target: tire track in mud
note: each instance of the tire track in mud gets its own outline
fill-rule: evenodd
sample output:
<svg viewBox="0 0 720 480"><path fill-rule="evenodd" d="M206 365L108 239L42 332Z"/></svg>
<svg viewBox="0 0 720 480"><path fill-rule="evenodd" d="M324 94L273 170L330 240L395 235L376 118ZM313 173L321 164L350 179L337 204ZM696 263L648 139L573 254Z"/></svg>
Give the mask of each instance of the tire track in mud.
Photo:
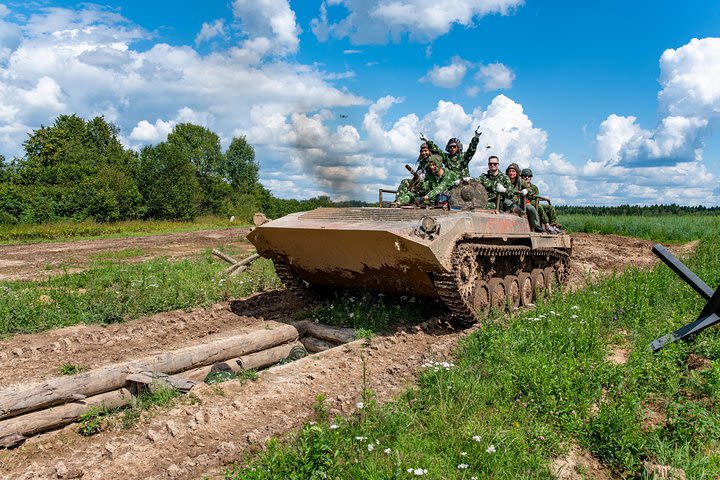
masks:
<svg viewBox="0 0 720 480"><path fill-rule="evenodd" d="M460 339L468 333L439 328L437 321L427 321L438 328L426 330L416 328L390 336L376 338L367 349L357 342L275 368L261 374L257 381L243 384L231 382L215 386L201 386L196 393L202 402L196 405L184 404L158 413L127 430L116 429L88 438L78 435L76 425L30 439L17 450L0 451L0 478L70 478L99 479L120 475L126 478L197 478L203 475L219 476L226 464L242 458L244 453L260 447L267 439L283 435L313 418L313 404L318 393L325 393L330 414L347 415L353 412L362 390L363 365L371 388L380 402L390 401L413 382L424 361L448 359ZM94 366L148 354L154 351L199 343L249 327L265 319L289 319L301 305L284 290L256 295L237 303L236 314L230 312L227 303L188 312L171 312L108 327L74 327L44 334L20 336L0 343L0 355L6 354L0 374L0 385L46 376L53 376L65 359ZM648 267L657 262L650 250L652 242L622 237L576 234L571 269L571 286L579 288L587 278L620 270L630 265Z"/></svg>

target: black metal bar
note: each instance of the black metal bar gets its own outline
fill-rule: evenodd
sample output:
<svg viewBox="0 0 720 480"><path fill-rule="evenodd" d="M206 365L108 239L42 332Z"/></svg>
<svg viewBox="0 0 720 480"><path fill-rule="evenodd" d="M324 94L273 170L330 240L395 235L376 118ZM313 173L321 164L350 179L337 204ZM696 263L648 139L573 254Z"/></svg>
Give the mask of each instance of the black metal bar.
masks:
<svg viewBox="0 0 720 480"><path fill-rule="evenodd" d="M667 344L677 340L686 338L720 322L720 286L714 291L692 271L661 245L658 244L653 247L652 251L678 275L696 291L701 296L707 301L700 314L697 320L680 328L669 334L655 340L651 343L650 347L653 352L657 352Z"/></svg>
<svg viewBox="0 0 720 480"><path fill-rule="evenodd" d="M710 300L713 295L713 289L709 287L706 283L680 261L661 244L656 244L652 249L653 253L657 256L698 293L706 300Z"/></svg>
<svg viewBox="0 0 720 480"><path fill-rule="evenodd" d="M720 316L715 313L701 318L669 334L655 340L651 344L651 348L653 352L656 352L667 344L694 334L703 330L720 322Z"/></svg>

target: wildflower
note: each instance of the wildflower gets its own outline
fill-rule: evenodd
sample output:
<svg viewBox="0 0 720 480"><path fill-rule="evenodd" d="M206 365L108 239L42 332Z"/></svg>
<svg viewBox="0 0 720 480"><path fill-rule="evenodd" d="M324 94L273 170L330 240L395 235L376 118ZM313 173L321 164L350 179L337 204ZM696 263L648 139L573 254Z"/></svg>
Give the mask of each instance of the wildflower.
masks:
<svg viewBox="0 0 720 480"><path fill-rule="evenodd" d="M457 466L458 469L466 469L470 466L468 464L462 463Z"/></svg>
<svg viewBox="0 0 720 480"><path fill-rule="evenodd" d="M576 305L574 305L570 308L573 310L578 310L580 307Z"/></svg>
<svg viewBox="0 0 720 480"><path fill-rule="evenodd" d="M496 448L495 446L491 444L486 450L487 453L494 453L496 452Z"/></svg>
<svg viewBox="0 0 720 480"><path fill-rule="evenodd" d="M339 428L340 427L336 424L332 424L328 427L332 430Z"/></svg>
<svg viewBox="0 0 720 480"><path fill-rule="evenodd" d="M364 407L364 402L359 402L356 404L356 408L359 409L363 409Z"/></svg>
<svg viewBox="0 0 720 480"><path fill-rule="evenodd" d="M463 456L467 456L467 452L461 452L460 455Z"/></svg>
<svg viewBox="0 0 720 480"><path fill-rule="evenodd" d="M392 453L392 449L390 448L385 448L384 451L385 454L390 454Z"/></svg>
<svg viewBox="0 0 720 480"><path fill-rule="evenodd" d="M570 316L572 317L570 318L574 319L578 318L578 316L574 314Z"/></svg>
<svg viewBox="0 0 720 480"><path fill-rule="evenodd" d="M367 448L369 452L372 452L374 449L375 445L372 443L371 443L367 445Z"/></svg>
<svg viewBox="0 0 720 480"><path fill-rule="evenodd" d="M355 440L363 442L362 441L368 440L367 439L367 437L363 436L357 436L356 435Z"/></svg>
<svg viewBox="0 0 720 480"><path fill-rule="evenodd" d="M471 480L478 480L478 477L477 476L473 476L472 475Z"/></svg>
<svg viewBox="0 0 720 480"><path fill-rule="evenodd" d="M480 442L481 440L481 436L477 435L473 436L472 439L476 442Z"/></svg>
<svg viewBox="0 0 720 480"><path fill-rule="evenodd" d="M349 314L349 318L353 318L354 317L354 313L352 312Z"/></svg>

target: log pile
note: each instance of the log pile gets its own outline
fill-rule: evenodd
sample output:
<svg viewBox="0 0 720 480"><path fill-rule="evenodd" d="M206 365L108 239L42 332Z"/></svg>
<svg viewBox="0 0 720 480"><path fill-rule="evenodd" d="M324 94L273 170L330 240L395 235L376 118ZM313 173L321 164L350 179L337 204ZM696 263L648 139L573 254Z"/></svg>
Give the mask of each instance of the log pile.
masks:
<svg viewBox="0 0 720 480"><path fill-rule="evenodd" d="M305 320L291 323L265 322L262 327L244 334L178 349L122 363L111 364L71 376L55 378L40 382L11 386L0 390L0 448L11 448L20 444L29 436L70 424L92 408L114 409L128 404L142 391L160 386L172 387L185 394L204 381L209 374L216 372L240 373L245 370L255 370L268 367L284 360L294 360L311 353L320 352L355 340L355 329L328 326Z"/></svg>
<svg viewBox="0 0 720 480"><path fill-rule="evenodd" d="M260 258L260 254L253 254L246 258L240 261L238 261L232 257L216 249L213 249L212 252L213 255L225 261L231 265L223 271L223 275L234 276L245 270L249 267L251 263Z"/></svg>
<svg viewBox="0 0 720 480"><path fill-rule="evenodd" d="M355 330L351 328L329 326L306 320L293 323L300 335L300 342L304 345L308 352L317 353L355 340Z"/></svg>
<svg viewBox="0 0 720 480"><path fill-rule="evenodd" d="M26 437L71 423L92 407L116 408L129 403L136 394L148 385L165 384L186 392L190 390L212 371L226 371L239 372L245 369L258 369L272 365L292 355L302 356L305 350L299 351L298 332L294 326L276 322L266 322L261 329L199 345L195 345L127 362L108 365L69 377L61 377L31 384L16 385L0 390L0 448L12 447L24 441Z"/></svg>

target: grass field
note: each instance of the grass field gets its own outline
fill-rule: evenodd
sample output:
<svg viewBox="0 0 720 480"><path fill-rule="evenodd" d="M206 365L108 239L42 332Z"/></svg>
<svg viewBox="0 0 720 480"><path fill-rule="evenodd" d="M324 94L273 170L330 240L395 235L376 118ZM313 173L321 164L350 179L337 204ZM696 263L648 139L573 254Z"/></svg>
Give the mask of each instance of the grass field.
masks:
<svg viewBox="0 0 720 480"><path fill-rule="evenodd" d="M20 333L30 333L78 324L109 324L160 312L206 305L219 301L246 296L254 292L281 287L271 262L263 259L254 262L250 269L234 277L222 278L219 274L228 266L220 262L207 252L200 258L172 262L162 258L131 264L114 262L139 252L129 249L98 260L86 271L53 277L45 281L24 281L0 282L0 338Z"/></svg>
<svg viewBox="0 0 720 480"><path fill-rule="evenodd" d="M598 216L590 215L571 214L559 216L559 220L569 232L578 232L621 235L642 238L658 242L675 243L687 242L720 231L720 215L666 215L650 217L644 216L626 216L616 215Z"/></svg>
<svg viewBox="0 0 720 480"><path fill-rule="evenodd" d="M192 222L166 221L128 221L112 223L102 223L89 221L79 222L60 222L44 224L22 225L0 225L0 245L44 242L49 241L81 240L95 238L113 238L134 237L159 234L187 232L210 229L236 228L243 225L236 222L231 222L225 217L211 217L201 217Z"/></svg>
<svg viewBox="0 0 720 480"><path fill-rule="evenodd" d="M557 295L531 311L523 311L500 323L484 326L461 343L453 363L428 363L416 386L396 401L379 407L368 390L358 413L348 419L327 419L319 398L316 423L306 425L287 442L270 441L268 450L227 471L227 479L298 479L312 478L371 479L435 478L448 479L484 479L553 478L549 464L577 446L601 460L616 478L650 478L644 465L648 463L681 468L688 479L720 479L720 328L709 329L689 342L674 342L655 355L647 347L653 339L695 319L701 307L699 296L662 264L649 271L631 270L570 295ZM704 236L688 265L713 288L720 283L720 236L716 231ZM642 230L640 221L628 218L621 233ZM706 359L706 368L690 369L688 358ZM628 362L618 363L609 360L611 353L623 351ZM664 232L664 241L681 239L679 232Z"/></svg>

